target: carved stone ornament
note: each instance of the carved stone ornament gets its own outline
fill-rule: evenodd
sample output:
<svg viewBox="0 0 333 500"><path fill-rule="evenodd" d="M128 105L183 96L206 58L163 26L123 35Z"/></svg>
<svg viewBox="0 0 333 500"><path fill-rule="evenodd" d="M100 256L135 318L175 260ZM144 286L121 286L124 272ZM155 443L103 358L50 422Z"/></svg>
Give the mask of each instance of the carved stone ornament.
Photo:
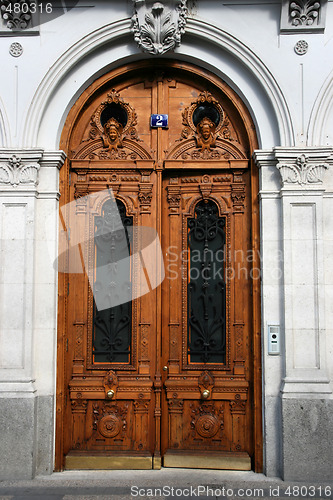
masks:
<svg viewBox="0 0 333 500"><path fill-rule="evenodd" d="M37 162L23 162L19 156L13 155L9 159L6 163L0 163L0 185L9 185L13 187L17 187L21 185L30 185L36 187L38 184L38 173L40 166Z"/></svg>
<svg viewBox="0 0 333 500"><path fill-rule="evenodd" d="M308 42L307 42L304 40L299 40L295 45L294 49L296 54L300 55L304 55L305 54L308 52L308 46L309 48Z"/></svg>
<svg viewBox="0 0 333 500"><path fill-rule="evenodd" d="M30 9L24 8L23 5L29 6L30 1L24 0L1 0L1 8L0 10L2 19L5 23L6 28L13 30L22 30L30 27L31 23L32 15Z"/></svg>
<svg viewBox="0 0 333 500"><path fill-rule="evenodd" d="M18 42L14 42L10 45L9 52L12 57L19 57L22 55L23 51L23 46Z"/></svg>
<svg viewBox="0 0 333 500"><path fill-rule="evenodd" d="M302 154L296 159L295 163L278 163L277 167L280 173L283 186L290 184L299 184L301 185L321 183L323 182L323 176L326 169L328 169L328 163L318 163L313 161L309 161L308 156Z"/></svg>
<svg viewBox="0 0 333 500"><path fill-rule="evenodd" d="M281 23L281 31L289 32L293 32L297 31L301 32L320 31L324 31L327 0L315 1L317 0L282 0Z"/></svg>
<svg viewBox="0 0 333 500"><path fill-rule="evenodd" d="M185 31L187 15L187 8L186 6L187 0L170 0L162 2L151 2L148 0L133 0L134 13L132 19L132 31L134 35L134 39L141 50L150 54L157 55L163 54L181 45L181 36Z"/></svg>
<svg viewBox="0 0 333 500"><path fill-rule="evenodd" d="M318 21L321 6L320 1L298 0L290 2L289 11L290 21L293 26L306 25L308 26L313 24Z"/></svg>

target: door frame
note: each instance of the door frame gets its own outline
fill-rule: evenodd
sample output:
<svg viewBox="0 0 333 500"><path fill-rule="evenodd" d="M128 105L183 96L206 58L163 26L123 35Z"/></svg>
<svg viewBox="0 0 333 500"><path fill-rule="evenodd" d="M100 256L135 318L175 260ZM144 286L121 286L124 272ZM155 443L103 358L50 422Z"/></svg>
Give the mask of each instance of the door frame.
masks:
<svg viewBox="0 0 333 500"><path fill-rule="evenodd" d="M224 82L215 75L192 64L167 59L163 59L162 63L165 67L177 69L189 75L196 75L218 87L232 102L236 108L241 118L247 133L250 146L252 236L253 269L261 269L260 257L259 206L259 172L252 157L253 152L258 146L254 123L246 106L237 94ZM65 359L67 346L64 326L66 317L68 276L59 272L58 279L58 317L57 340L57 374L55 448L55 471L64 470L64 435L66 424L66 414L65 407L68 389L65 385ZM253 348L252 359L253 381L253 407L254 460L252 466L255 472L263 472L262 397L261 339L261 279L254 279L252 283L252 329L253 333L252 344ZM99 78L88 87L80 96L70 110L64 125L60 141L60 149L68 153L73 128L86 102L90 100L101 87L118 78L124 78L132 73L156 66L156 59L132 63L115 69ZM67 158L60 172L60 206L69 202L69 167L70 163ZM157 305L161 300L161 286L158 291ZM161 237L161 219L156 226ZM161 330L161 325L157 325L157 330ZM161 169L158 176L161 182Z"/></svg>

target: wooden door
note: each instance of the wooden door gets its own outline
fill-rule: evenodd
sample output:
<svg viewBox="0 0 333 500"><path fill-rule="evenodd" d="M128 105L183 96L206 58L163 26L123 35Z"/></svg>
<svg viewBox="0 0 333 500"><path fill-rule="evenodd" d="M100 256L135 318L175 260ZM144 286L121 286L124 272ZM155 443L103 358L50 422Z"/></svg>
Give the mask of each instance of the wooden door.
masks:
<svg viewBox="0 0 333 500"><path fill-rule="evenodd" d="M60 144L68 153L68 161L61 174L61 238L71 241L64 272L59 274L59 321L56 468L148 468L166 466L250 469L252 457L256 471L261 468L259 332L259 283L252 278L257 259L256 175L251 168L250 152L256 146L252 123L244 106L231 90L212 76L201 76L198 70L186 65L144 64L121 69L97 81L82 95L69 114ZM114 226L114 207L123 228L122 250L128 251L130 261L121 286L117 281L120 257L114 236L104 236L100 229ZM146 227L155 232L163 253L163 266L158 242L149 256L142 251L142 232ZM168 128L151 128L150 113L169 114ZM132 300L119 300L99 308L105 297L119 297L123 285L128 291Z"/></svg>

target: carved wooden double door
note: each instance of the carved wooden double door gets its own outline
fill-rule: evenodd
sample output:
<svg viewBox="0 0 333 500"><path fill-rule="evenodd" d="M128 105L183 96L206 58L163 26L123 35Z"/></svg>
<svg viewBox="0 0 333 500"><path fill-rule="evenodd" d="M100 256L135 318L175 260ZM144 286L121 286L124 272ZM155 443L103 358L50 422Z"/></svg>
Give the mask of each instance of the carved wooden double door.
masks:
<svg viewBox="0 0 333 500"><path fill-rule="evenodd" d="M95 82L80 98L70 113L62 137L62 148L68 152L67 164L61 174L61 237L70 238L74 245L67 257L68 270L59 274L59 318L56 468L157 468L161 466L248 469L253 466L260 471L260 355L258 347L258 284L255 276L257 236L256 231L255 175L251 172L250 151L256 146L252 123L243 105L228 87L212 77L203 78L188 65L152 66L147 65L124 68ZM151 127L152 113L168 115L168 128ZM140 239L148 227L154 244L147 253Z"/></svg>

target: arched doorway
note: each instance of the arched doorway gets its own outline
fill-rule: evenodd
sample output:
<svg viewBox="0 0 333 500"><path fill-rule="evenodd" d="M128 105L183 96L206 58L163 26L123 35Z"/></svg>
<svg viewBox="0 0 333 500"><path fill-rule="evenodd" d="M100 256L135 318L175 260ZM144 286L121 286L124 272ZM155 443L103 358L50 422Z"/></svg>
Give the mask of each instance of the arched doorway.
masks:
<svg viewBox="0 0 333 500"><path fill-rule="evenodd" d="M157 468L163 466L262 470L261 407L259 237L258 222L258 176L250 158L257 145L253 123L242 101L225 83L191 65L154 60L120 68L94 82L75 103L65 123L60 146L69 156L61 172L61 207L70 206L75 208L61 212L60 238L74 241L78 250L69 256L68 272L59 274L59 303L56 468ZM111 307L98 307L97 298L108 266L118 267L119 259L108 238L98 238L99 228L111 226L113 201L125 231L124 246L132 258L138 253L140 235L134 229L129 237L128 228L150 227L156 230L162 246L165 276L159 275L155 286L151 283L161 271L156 263L131 260L125 281L134 299ZM137 265L143 270L145 279L138 279ZM163 125L161 115L168 115L168 123ZM157 115L155 124L151 122L151 114ZM103 278L96 270L103 267Z"/></svg>

